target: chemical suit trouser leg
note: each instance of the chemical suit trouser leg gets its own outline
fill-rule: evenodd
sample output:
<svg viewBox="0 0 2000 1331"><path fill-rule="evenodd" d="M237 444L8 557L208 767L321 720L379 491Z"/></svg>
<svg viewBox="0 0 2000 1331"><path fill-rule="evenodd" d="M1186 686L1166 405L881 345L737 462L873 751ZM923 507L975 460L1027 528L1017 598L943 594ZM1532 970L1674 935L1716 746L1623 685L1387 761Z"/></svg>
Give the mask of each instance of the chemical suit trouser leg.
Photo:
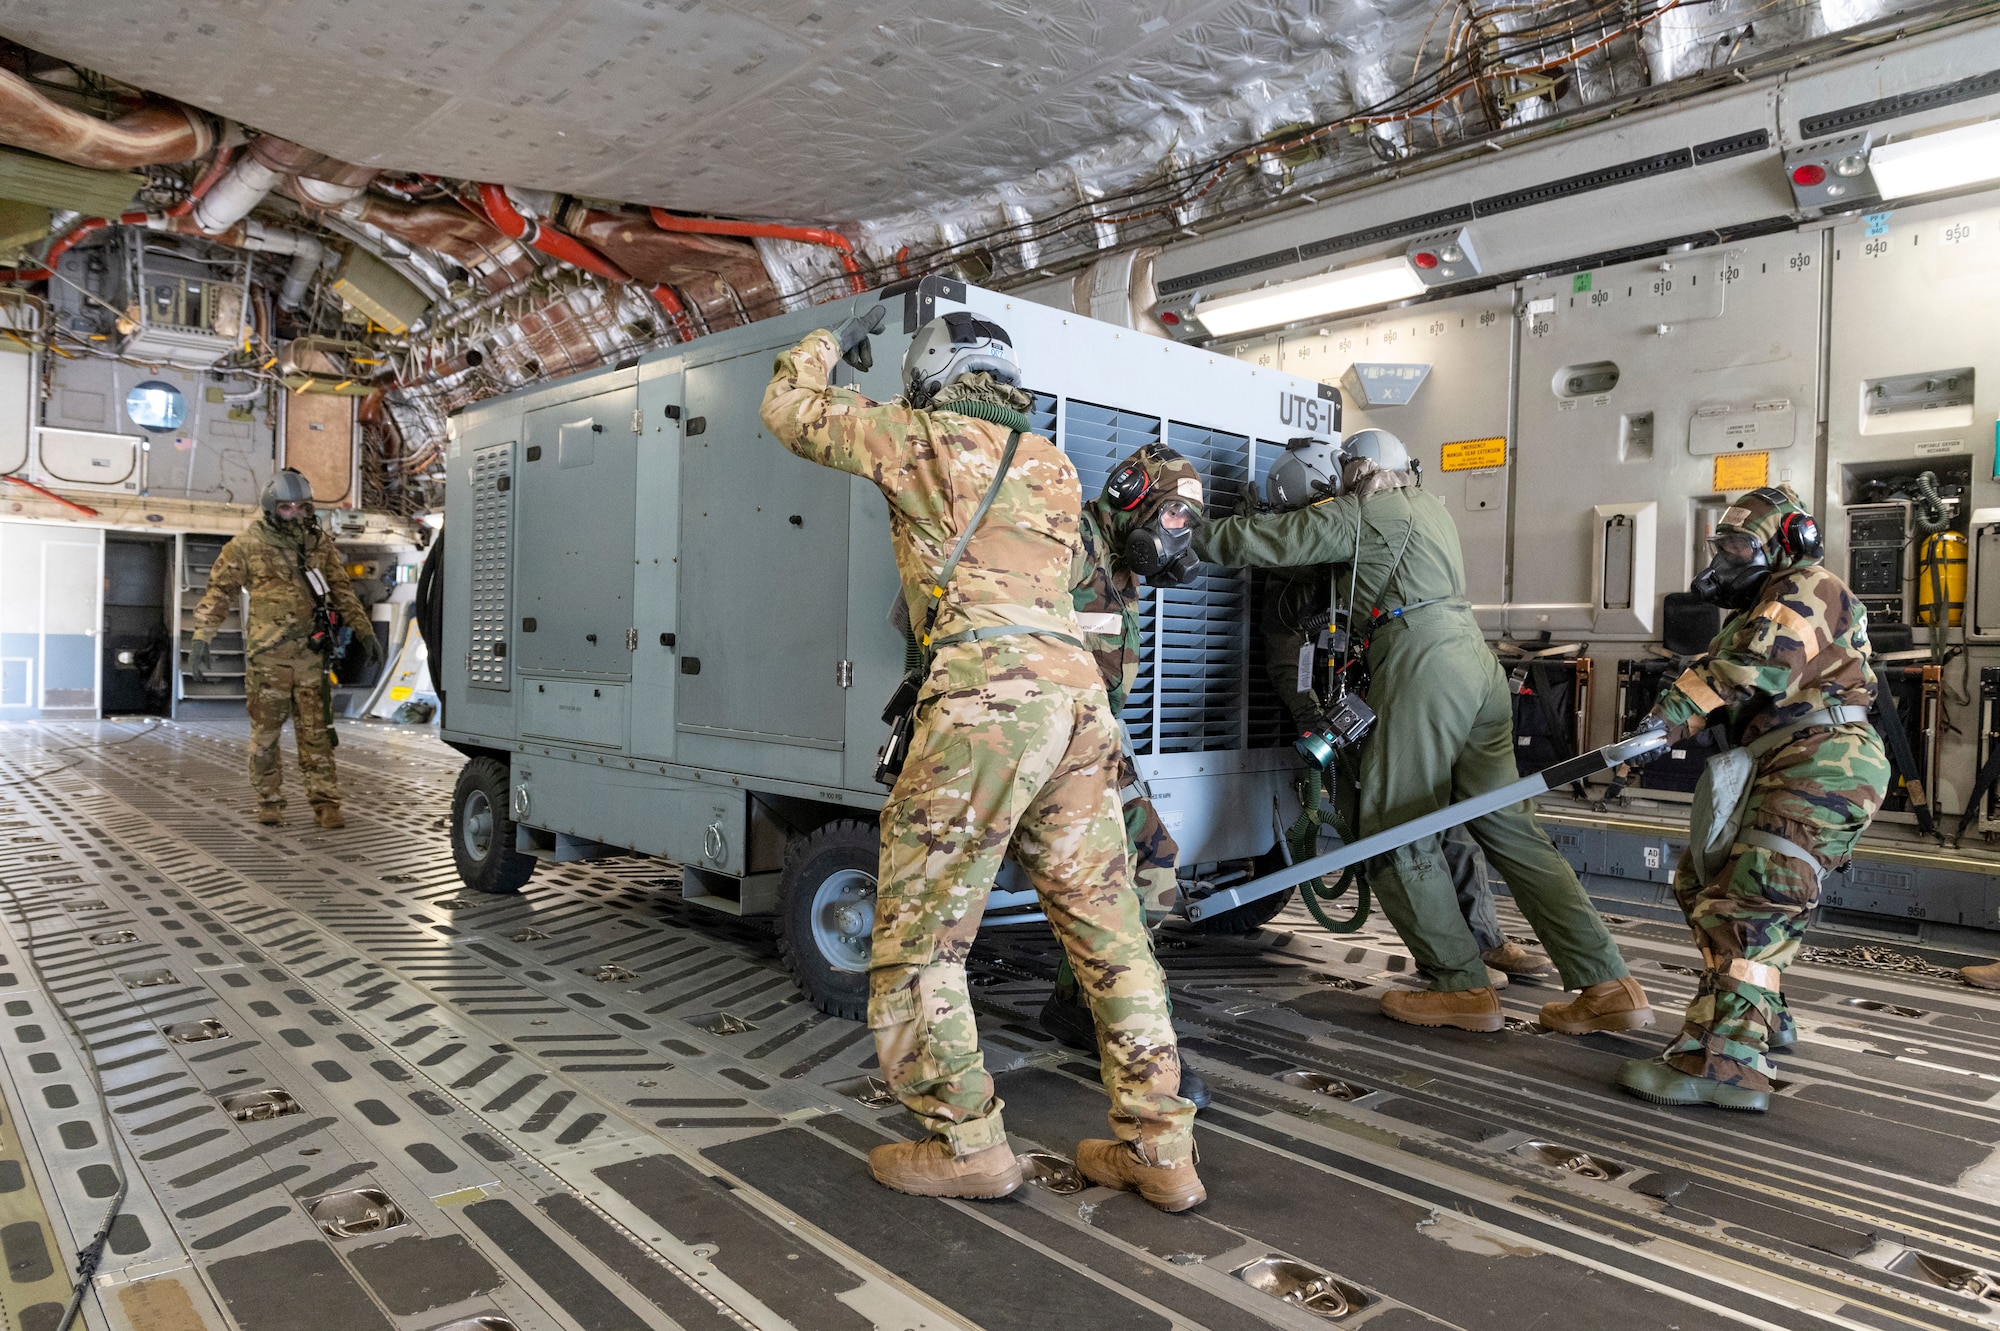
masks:
<svg viewBox="0 0 2000 1331"><path fill-rule="evenodd" d="M1158 1163L1191 1159L1194 1106L1175 1094L1181 1071L1161 973L1154 959L1126 864L1125 834L1114 783L1120 744L1103 693L1025 678L942 692L926 702L902 777L885 807L870 975L869 1015L883 1076L904 1105L961 1157L1006 1141L1001 1108L980 1052L963 965L995 876L1010 847L1035 888L1091 1008L1099 1038L1112 1132Z"/></svg>
<svg viewBox="0 0 2000 1331"><path fill-rule="evenodd" d="M1675 1070L1752 1090L1771 1091L1775 1069L1768 1055L1773 1036L1789 1022L1778 980L1797 954L1808 917L1819 896L1819 875L1804 861L1767 845L1745 843L1740 834L1727 861L1705 884L1695 875L1685 854L1676 870L1673 888L1704 958L1704 971L1680 1033L1663 1056ZM1769 832L1813 853L1823 866L1844 860L1882 800L1890 775L1878 738L1847 727L1814 733L1769 755L1754 777L1743 821L1744 830Z"/></svg>
<svg viewBox="0 0 2000 1331"><path fill-rule="evenodd" d="M286 720L291 721L297 747L301 781L312 804L339 804L341 798L334 755L334 738L328 721L330 697L324 658L302 646L295 651L271 650L251 658L246 667L246 707L251 723L248 766L251 786L260 804L283 806L281 736Z"/></svg>
<svg viewBox="0 0 2000 1331"><path fill-rule="evenodd" d="M1518 779L1513 749L1511 702L1503 672L1471 624L1428 626L1415 619L1385 630L1371 655L1370 703L1379 719L1360 756L1359 835L1366 836ZM1501 876L1570 989L1622 978L1628 969L1581 885L1524 802L1474 820L1467 828ZM1490 984L1477 943L1465 919L1443 860L1441 837L1432 837L1369 862L1369 878L1378 899L1418 964L1444 992L1480 988Z"/></svg>

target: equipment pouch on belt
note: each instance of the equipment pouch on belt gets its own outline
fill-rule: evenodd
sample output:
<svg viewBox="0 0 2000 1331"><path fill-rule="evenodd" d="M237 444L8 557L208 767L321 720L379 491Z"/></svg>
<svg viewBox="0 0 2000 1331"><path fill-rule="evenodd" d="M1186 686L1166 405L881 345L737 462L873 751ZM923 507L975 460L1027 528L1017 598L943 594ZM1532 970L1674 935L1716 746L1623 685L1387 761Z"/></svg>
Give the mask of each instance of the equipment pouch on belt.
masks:
<svg viewBox="0 0 2000 1331"><path fill-rule="evenodd" d="M1742 826L1750 801L1752 783L1760 760L1778 750L1809 728L1864 723L1869 715L1865 707L1842 705L1818 709L1761 735L1744 746L1725 749L1709 759L1696 786L1690 817L1690 866L1705 884L1725 866L1735 843L1760 844L1809 864L1817 879L1823 868L1811 852L1770 832L1745 833Z"/></svg>
<svg viewBox="0 0 2000 1331"><path fill-rule="evenodd" d="M1694 793L1690 819L1689 865L1704 884L1724 865L1737 838L1747 806L1757 759L1748 748L1737 747L1718 752L1707 761Z"/></svg>
<svg viewBox="0 0 2000 1331"><path fill-rule="evenodd" d="M918 667L905 674L881 715L890 726L890 735L878 752L875 779L885 786L894 786L906 762L914 732L917 708L932 661L932 636L946 591L976 529L996 500L1018 446L1021 431L1010 432L997 472L932 586L930 606L918 641L921 657Z"/></svg>

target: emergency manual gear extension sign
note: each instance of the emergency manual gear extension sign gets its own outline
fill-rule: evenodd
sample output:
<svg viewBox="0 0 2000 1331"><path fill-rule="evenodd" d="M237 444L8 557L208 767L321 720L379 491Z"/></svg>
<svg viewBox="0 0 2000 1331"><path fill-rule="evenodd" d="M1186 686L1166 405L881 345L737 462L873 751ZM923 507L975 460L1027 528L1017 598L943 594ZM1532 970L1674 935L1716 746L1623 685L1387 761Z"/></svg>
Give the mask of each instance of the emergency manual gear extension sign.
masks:
<svg viewBox="0 0 2000 1331"><path fill-rule="evenodd" d="M1443 472L1486 470L1505 466L1507 459L1507 439L1503 436L1445 443L1441 446L1439 468Z"/></svg>

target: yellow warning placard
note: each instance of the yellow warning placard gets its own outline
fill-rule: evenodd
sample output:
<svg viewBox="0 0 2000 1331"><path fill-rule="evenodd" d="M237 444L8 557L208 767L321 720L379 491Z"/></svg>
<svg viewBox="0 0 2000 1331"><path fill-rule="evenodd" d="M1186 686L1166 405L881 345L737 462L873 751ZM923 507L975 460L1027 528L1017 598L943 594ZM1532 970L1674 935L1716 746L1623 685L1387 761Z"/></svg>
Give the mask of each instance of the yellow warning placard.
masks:
<svg viewBox="0 0 2000 1331"><path fill-rule="evenodd" d="M1765 486L1768 482L1769 468L1769 454L1764 452L1715 455L1713 463L1713 490L1717 492L1749 490Z"/></svg>
<svg viewBox="0 0 2000 1331"><path fill-rule="evenodd" d="M1507 460L1507 440L1504 436L1451 442L1441 445L1439 468L1441 472L1449 472L1492 469L1504 466Z"/></svg>
<svg viewBox="0 0 2000 1331"><path fill-rule="evenodd" d="M390 690L390 697L392 701L404 701L411 697L414 691L411 686L393 686Z"/></svg>

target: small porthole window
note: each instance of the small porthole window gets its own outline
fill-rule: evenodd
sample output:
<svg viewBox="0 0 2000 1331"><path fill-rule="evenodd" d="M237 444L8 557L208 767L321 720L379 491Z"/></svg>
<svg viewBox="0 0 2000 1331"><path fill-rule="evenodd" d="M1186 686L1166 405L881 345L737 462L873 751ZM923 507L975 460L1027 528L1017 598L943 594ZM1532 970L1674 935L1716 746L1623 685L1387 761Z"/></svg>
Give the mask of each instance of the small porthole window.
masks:
<svg viewBox="0 0 2000 1331"><path fill-rule="evenodd" d="M187 400L179 388L160 380L147 380L133 387L128 394L125 403L128 416L135 425L150 432L167 433L180 429L187 419Z"/></svg>

